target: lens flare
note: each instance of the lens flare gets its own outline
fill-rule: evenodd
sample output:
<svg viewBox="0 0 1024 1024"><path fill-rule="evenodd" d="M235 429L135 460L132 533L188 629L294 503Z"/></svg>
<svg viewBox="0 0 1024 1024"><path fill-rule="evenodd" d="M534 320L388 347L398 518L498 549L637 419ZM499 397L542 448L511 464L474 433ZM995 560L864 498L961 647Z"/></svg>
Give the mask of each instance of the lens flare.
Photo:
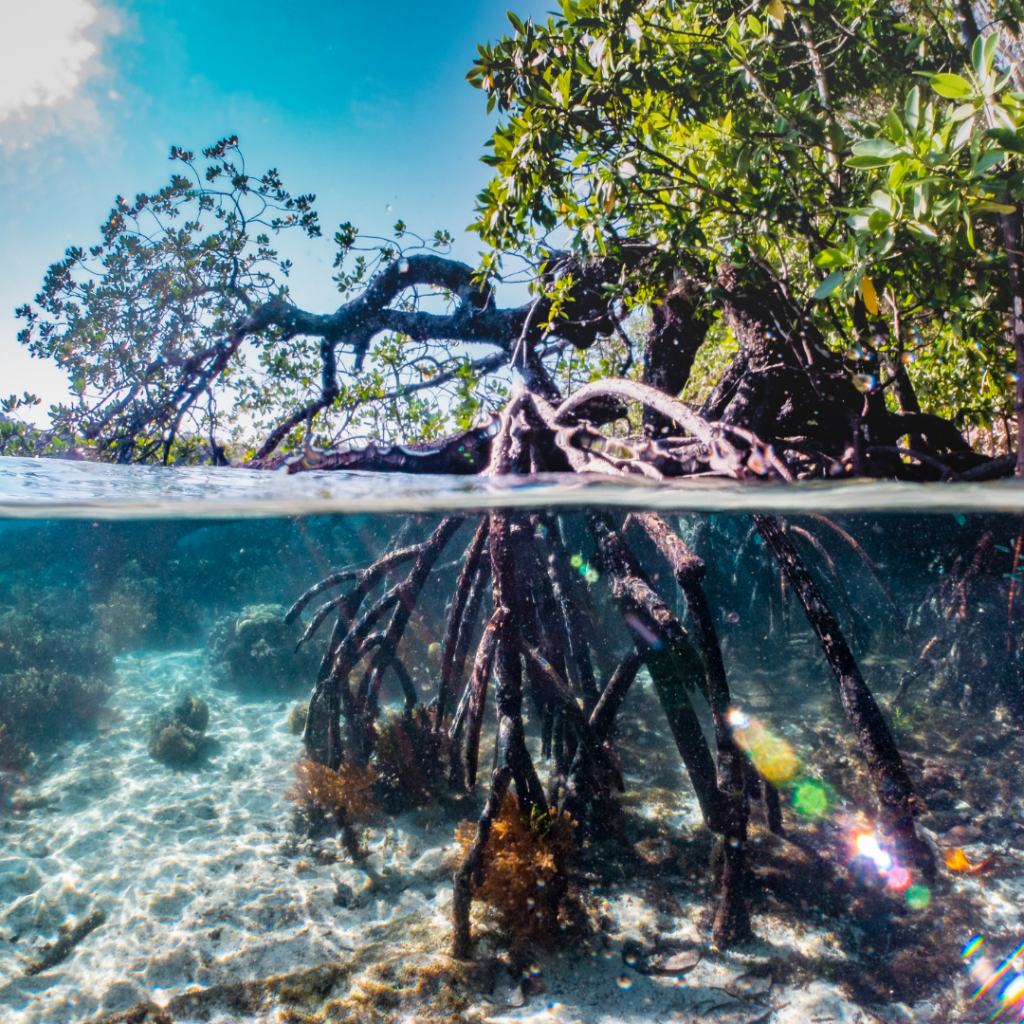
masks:
<svg viewBox="0 0 1024 1024"><path fill-rule="evenodd" d="M775 786L783 786L793 781L801 772L800 762L789 743L766 728L762 723L746 714L738 708L733 708L729 715L729 719L737 745L745 752L762 776Z"/></svg>
<svg viewBox="0 0 1024 1024"><path fill-rule="evenodd" d="M825 818L830 812L835 803L835 791L831 786L818 780L804 779L794 786L792 794L793 807L802 816L815 819Z"/></svg>
<svg viewBox="0 0 1024 1024"><path fill-rule="evenodd" d="M889 887L897 891L901 891L909 887L911 879L909 872L903 867L897 865L890 870L887 877L887 882Z"/></svg>
<svg viewBox="0 0 1024 1024"><path fill-rule="evenodd" d="M928 907L931 901L931 895L930 891L926 886L920 885L910 885L906 890L906 894L905 898L908 907L915 910L922 910Z"/></svg>
<svg viewBox="0 0 1024 1024"><path fill-rule="evenodd" d="M971 997L972 1001L976 1001L993 991L998 991L1000 1004L992 1019L998 1016L1016 1003L1024 1002L1024 964L1019 959L1024 951L1024 942L996 968L988 957L982 953L984 942L981 936L974 936L963 948L961 955L968 968L970 977L977 987ZM1003 984L999 984L1009 975L1009 979Z"/></svg>
<svg viewBox="0 0 1024 1024"><path fill-rule="evenodd" d="M910 871L898 862L891 852L884 847L873 833L861 833L857 835L854 843L858 856L870 861L874 866L879 876L884 879L888 888L898 892L905 891L907 904L913 909L922 909L928 906L931 896L930 891L924 886L911 884L913 880Z"/></svg>

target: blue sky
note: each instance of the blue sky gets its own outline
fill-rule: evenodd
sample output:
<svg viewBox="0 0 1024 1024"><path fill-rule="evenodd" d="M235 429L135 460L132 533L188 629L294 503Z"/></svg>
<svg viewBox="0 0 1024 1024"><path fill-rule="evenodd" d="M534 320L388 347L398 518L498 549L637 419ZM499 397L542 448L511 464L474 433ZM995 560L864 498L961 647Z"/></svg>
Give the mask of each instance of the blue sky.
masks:
<svg viewBox="0 0 1024 1024"><path fill-rule="evenodd" d="M329 239L335 224L349 219L365 233L386 233L398 217L424 235L445 226L457 235L456 254L473 262L479 247L474 237L461 233L472 217L474 196L489 175L479 159L491 127L481 94L464 82L478 44L510 30L504 13L509 0L465 0L367 5L344 0L120 0L0 0L0 394L31 389L48 404L66 395L66 381L53 367L29 358L16 341L15 307L35 296L47 267L71 244L91 245L116 195L157 189L172 170L166 155L173 143L197 150L225 135L239 134L250 171L276 165L292 192L316 192L326 238L293 249L292 296L306 308L327 309L339 301L330 280L333 255ZM517 5L521 17L534 12Z"/></svg>

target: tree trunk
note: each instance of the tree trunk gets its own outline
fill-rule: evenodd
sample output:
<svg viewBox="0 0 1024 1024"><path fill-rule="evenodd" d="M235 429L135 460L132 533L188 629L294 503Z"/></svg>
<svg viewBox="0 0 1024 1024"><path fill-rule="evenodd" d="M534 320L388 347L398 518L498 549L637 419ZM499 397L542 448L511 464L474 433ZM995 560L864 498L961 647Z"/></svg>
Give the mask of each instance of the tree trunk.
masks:
<svg viewBox="0 0 1024 1024"><path fill-rule="evenodd" d="M1004 249L1007 255L1010 291L1012 298L1012 310L1011 329L1014 343L1016 376L1014 405L1016 420L1017 444L1017 457L1015 473L1016 477L1024 477L1024 267L1022 263L1022 250L1021 214L1018 208L1012 213L1000 215Z"/></svg>
<svg viewBox="0 0 1024 1024"><path fill-rule="evenodd" d="M689 378L697 351L704 341L709 324L708 317L696 315L696 303L691 289L685 282L664 297L663 301L652 308L650 325L645 342L642 382L675 397L681 393ZM656 438L672 433L673 422L652 409L645 409L643 416L644 433L651 437Z"/></svg>

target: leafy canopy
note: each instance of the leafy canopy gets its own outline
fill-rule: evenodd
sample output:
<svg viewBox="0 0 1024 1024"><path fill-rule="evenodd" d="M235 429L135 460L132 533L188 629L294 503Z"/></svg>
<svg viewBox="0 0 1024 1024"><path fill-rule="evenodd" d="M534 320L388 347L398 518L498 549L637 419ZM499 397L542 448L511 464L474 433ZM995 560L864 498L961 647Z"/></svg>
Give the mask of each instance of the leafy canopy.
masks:
<svg viewBox="0 0 1024 1024"><path fill-rule="evenodd" d="M828 0L797 4L774 0L743 5L715 0L669 0L639 4L625 0L561 0L558 14L541 26L508 14L515 32L494 46L482 46L469 78L503 115L487 158L496 174L479 198L476 228L493 247L493 264L505 249L540 251L567 236L576 250L602 253L628 239L646 239L704 286L713 303L716 266L727 260L751 281L773 277L806 306L807 314L835 348L881 347L890 364L908 363L918 390L933 411L987 427L1013 413L1013 350L1006 334L1006 257L999 242L997 216L1016 208L1024 187L1017 154L1024 152L1021 93L1014 92L1004 45L1017 28L1018 4L994 12L993 31L970 51L962 44L956 5ZM656 287L655 277L623 284L636 302L651 298ZM866 331L860 312L874 318Z"/></svg>
<svg viewBox="0 0 1024 1024"><path fill-rule="evenodd" d="M68 372L76 399L51 408L52 431L36 436L11 416L0 421L6 451L58 452L72 446L101 458L123 461L220 459L229 436L237 454L247 455L281 418L306 405L319 390L324 352L317 339L300 330L260 321L238 338L238 324L288 300L287 278L293 267L271 240L290 228L315 238L322 234L312 195L291 195L274 168L257 178L248 174L235 136L195 154L174 146L170 159L180 168L159 192L118 200L102 230L102 241L88 250L76 247L49 270L39 296L16 312L27 324L18 336L36 356L53 359ZM308 439L323 446L359 436L386 440L427 438L469 425L493 389L468 353L389 331L375 338L367 360L353 359L341 367L338 394ZM440 230L427 242L398 222L392 239L363 239L350 223L334 232L336 284L345 299L361 291L376 273L418 250L447 253L452 237ZM399 296L398 308L416 309L424 298L450 306L449 293L411 289ZM439 385L446 393L442 401L422 393ZM298 432L286 441L285 449L299 442Z"/></svg>

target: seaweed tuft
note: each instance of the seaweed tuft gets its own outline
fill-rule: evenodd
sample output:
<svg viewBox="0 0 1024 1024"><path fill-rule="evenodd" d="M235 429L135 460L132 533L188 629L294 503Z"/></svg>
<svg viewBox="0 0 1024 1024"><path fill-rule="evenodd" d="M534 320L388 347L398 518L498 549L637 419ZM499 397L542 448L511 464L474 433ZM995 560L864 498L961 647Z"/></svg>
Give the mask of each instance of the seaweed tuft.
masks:
<svg viewBox="0 0 1024 1024"><path fill-rule="evenodd" d="M532 944L550 948L569 924L584 915L580 895L568 885L566 867L576 848L573 832L574 823L567 813L542 812L532 820L523 819L516 796L506 793L499 815L494 820L484 856L483 882L474 888L474 895L494 908L500 932L511 937L513 949ZM476 838L477 824L466 821L458 827L455 837L464 858Z"/></svg>
<svg viewBox="0 0 1024 1024"><path fill-rule="evenodd" d="M434 730L431 712L421 705L391 716L377 735L373 761L379 776L378 790L384 809L391 813L422 806L448 791L448 771L453 745L446 730Z"/></svg>
<svg viewBox="0 0 1024 1024"><path fill-rule="evenodd" d="M311 835L319 831L327 819L331 819L341 834L342 841L350 857L357 862L363 856L353 822L365 820L378 812L379 808L374 790L378 775L372 766L363 767L352 763L343 763L336 772L322 764L301 758L294 766L295 782L285 795L298 805L298 814L295 820L296 829Z"/></svg>
<svg viewBox="0 0 1024 1024"><path fill-rule="evenodd" d="M310 760L300 759L294 766L295 782L285 796L299 804L312 805L335 818L341 814L354 821L364 821L379 812L379 806L373 791L378 775L372 766L364 768L350 763L343 763L337 771Z"/></svg>

